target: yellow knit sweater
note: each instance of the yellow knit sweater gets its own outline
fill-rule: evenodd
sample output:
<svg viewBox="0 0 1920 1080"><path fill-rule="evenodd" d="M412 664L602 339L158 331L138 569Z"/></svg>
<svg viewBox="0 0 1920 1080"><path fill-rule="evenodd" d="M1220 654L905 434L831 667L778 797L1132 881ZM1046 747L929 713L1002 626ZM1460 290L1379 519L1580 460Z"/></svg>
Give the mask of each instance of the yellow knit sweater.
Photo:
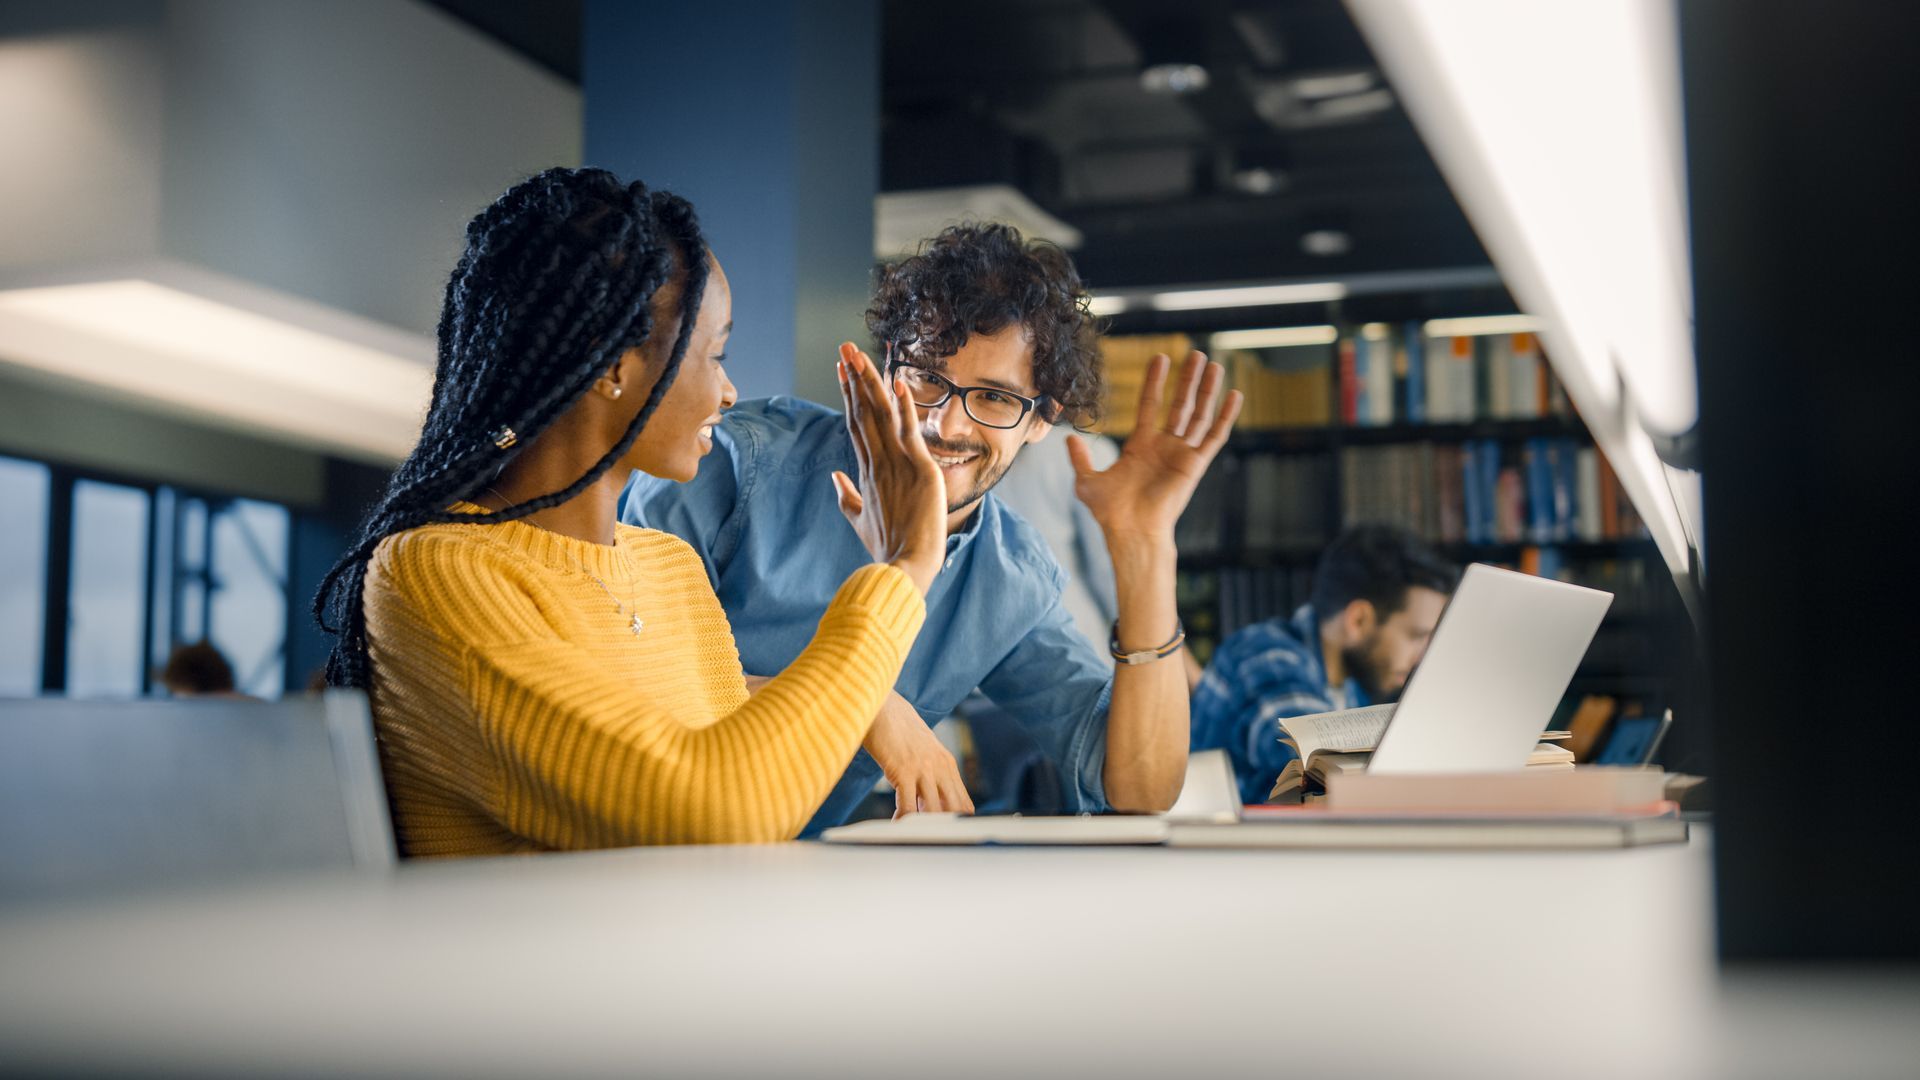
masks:
<svg viewBox="0 0 1920 1080"><path fill-rule="evenodd" d="M363 593L373 672L372 703L400 846L410 856L440 856L663 843L778 841L795 837L845 769L894 681L925 615L924 603L904 572L880 564L850 576L824 614L813 642L788 669L749 698L732 633L697 554L681 540L657 531L619 526L614 547L580 541L517 522L498 525L438 525L409 530L381 542L370 563Z"/></svg>

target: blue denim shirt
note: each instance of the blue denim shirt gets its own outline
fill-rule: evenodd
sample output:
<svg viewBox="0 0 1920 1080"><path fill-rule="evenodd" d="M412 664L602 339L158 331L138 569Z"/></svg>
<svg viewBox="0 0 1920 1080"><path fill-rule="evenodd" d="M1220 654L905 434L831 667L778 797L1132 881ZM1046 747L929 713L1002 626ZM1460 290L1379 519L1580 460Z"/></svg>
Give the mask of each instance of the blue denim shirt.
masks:
<svg viewBox="0 0 1920 1080"><path fill-rule="evenodd" d="M731 624L746 672L773 676L788 666L809 643L830 600L849 574L872 560L838 507L831 471L857 475L850 439L842 415L804 400L778 397L735 405L715 430L714 447L694 480L683 485L636 473L621 499L623 521L680 535L699 552ZM945 564L926 597L927 617L895 686L930 726L945 717L976 687L1024 726L1059 768L1067 812L1107 810L1102 777L1113 666L1076 629L1060 601L1065 577L1039 533L988 493L964 530L948 538ZM862 749L801 835L842 823L881 776L879 765Z"/></svg>
<svg viewBox="0 0 1920 1080"><path fill-rule="evenodd" d="M1286 763L1298 755L1292 743L1282 742L1279 719L1366 705L1366 697L1356 680L1346 680L1344 701L1336 703L1328 683L1317 616L1310 606L1302 606L1288 619L1275 618L1237 630L1218 647L1195 690L1191 703L1191 750L1226 748L1234 768L1244 803L1265 803Z"/></svg>

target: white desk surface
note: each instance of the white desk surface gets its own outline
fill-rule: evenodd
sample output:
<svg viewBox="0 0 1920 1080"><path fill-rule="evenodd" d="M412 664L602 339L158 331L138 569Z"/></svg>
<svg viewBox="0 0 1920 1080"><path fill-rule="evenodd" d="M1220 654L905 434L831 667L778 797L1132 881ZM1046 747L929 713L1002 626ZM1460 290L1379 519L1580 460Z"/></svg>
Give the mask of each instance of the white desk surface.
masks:
<svg viewBox="0 0 1920 1080"><path fill-rule="evenodd" d="M1919 991L1912 980L1717 979L1712 965L1706 844L1570 853L1225 852L1159 849L855 849L806 843L766 848L658 849L407 866L388 876L340 875L0 913L0 1069L173 1070L195 1074L532 1076L595 1075L1077 1076L1810 1077L1920 1075Z"/></svg>

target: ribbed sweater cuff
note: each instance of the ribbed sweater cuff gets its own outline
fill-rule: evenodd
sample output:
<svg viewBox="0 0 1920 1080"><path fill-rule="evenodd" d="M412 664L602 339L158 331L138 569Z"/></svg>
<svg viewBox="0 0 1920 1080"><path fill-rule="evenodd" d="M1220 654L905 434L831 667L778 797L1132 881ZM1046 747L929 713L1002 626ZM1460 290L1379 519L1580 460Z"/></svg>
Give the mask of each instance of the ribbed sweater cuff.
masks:
<svg viewBox="0 0 1920 1080"><path fill-rule="evenodd" d="M844 606L864 612L875 620L879 628L896 640L909 641L916 635L925 617L924 600L908 575L903 571L888 564L874 563L855 571L837 591L834 607Z"/></svg>

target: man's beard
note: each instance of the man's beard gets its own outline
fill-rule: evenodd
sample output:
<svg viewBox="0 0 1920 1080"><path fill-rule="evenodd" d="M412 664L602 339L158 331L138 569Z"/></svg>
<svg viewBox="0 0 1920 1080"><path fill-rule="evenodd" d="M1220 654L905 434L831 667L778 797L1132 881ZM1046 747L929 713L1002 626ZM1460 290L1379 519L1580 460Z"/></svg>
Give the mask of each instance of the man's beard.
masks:
<svg viewBox="0 0 1920 1080"><path fill-rule="evenodd" d="M1342 650L1342 659L1347 675L1357 682L1371 704L1384 704L1395 700L1404 685L1389 690L1383 686L1385 675L1381 664L1372 653L1377 637Z"/></svg>
<svg viewBox="0 0 1920 1080"><path fill-rule="evenodd" d="M923 434L927 447L936 455L954 456L975 455L978 463L974 470L974 480L966 493L956 496L954 492L948 491L947 513L951 514L975 503L997 484L1011 465L1011 458L996 465L990 460L988 448L983 445L959 443L928 437Z"/></svg>

